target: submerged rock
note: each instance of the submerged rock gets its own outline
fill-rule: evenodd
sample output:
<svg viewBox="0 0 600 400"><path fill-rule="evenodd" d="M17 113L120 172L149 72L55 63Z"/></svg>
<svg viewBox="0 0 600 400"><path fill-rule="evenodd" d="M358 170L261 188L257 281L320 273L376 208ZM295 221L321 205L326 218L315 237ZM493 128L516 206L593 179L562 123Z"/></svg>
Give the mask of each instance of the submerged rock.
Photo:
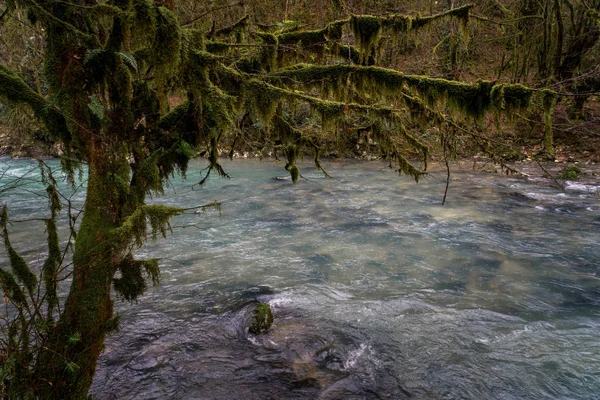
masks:
<svg viewBox="0 0 600 400"><path fill-rule="evenodd" d="M257 307L254 313L254 319L249 329L249 332L256 335L266 333L268 332L273 322L274 317L271 308L269 304L265 303L260 303Z"/></svg>

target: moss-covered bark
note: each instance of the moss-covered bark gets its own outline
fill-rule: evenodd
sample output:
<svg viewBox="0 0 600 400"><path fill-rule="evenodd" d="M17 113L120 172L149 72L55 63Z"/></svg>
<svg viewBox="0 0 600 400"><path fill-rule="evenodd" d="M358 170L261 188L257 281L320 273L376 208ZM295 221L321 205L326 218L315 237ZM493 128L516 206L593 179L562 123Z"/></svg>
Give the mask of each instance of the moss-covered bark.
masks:
<svg viewBox="0 0 600 400"><path fill-rule="evenodd" d="M116 226L111 207L105 203L111 188L107 186L95 168L91 165L88 177L88 188L84 214L75 247L73 277L71 288L62 316L47 345L48 349L44 354L39 365L40 375L47 381L40 392L44 398L68 399L85 399L93 378L98 357L102 349L106 333L115 327L113 319L113 301L110 296L110 288L118 260L111 243L111 232ZM67 364L72 364L75 368L67 368ZM78 337L76 341L71 338Z"/></svg>

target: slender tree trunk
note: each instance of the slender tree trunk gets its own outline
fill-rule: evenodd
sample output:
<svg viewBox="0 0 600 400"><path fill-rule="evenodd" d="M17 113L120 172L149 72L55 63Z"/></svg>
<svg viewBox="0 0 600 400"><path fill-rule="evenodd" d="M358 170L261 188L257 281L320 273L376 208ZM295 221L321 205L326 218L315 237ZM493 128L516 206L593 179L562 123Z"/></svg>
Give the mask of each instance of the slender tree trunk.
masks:
<svg viewBox="0 0 600 400"><path fill-rule="evenodd" d="M564 37L564 25L562 17L561 10L560 0L554 0L554 5L556 21L557 25L556 48L554 59L554 64L553 69L554 77L558 79L560 74L560 70L562 58Z"/></svg>

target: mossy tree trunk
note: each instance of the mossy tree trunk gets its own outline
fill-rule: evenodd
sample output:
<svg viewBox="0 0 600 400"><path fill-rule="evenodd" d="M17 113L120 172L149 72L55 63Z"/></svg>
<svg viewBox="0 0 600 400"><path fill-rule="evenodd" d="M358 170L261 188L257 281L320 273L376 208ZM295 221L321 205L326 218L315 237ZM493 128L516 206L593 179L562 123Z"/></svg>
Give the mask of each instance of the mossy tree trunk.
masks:
<svg viewBox="0 0 600 400"><path fill-rule="evenodd" d="M104 339L113 317L113 302L110 296L110 287L115 269L115 260L110 247L110 232L115 226L104 205L106 192L101 183L101 177L90 167L86 205L82 223L75 246L73 280L64 311L49 344L44 361L40 365L44 370L41 376L48 380L46 395L55 398L86 398L95 370L96 363L103 346Z"/></svg>
<svg viewBox="0 0 600 400"><path fill-rule="evenodd" d="M126 207L126 197L117 195L123 190L117 182L127 182L129 178L129 167L125 160L114 156L117 151L108 149L106 142L95 141L88 148L89 158L93 162L88 166L86 200L82 220L75 243L72 282L62 315L47 344L48 350L43 353L43 361L39 364L46 384L42 397L61 399L85 399L92 382L98 358L102 350L106 334L117 327L118 322L114 317L111 295L111 285L119 264L123 258L125 249L115 234L115 229L121 225L123 220L123 211ZM112 156L105 152L112 151Z"/></svg>

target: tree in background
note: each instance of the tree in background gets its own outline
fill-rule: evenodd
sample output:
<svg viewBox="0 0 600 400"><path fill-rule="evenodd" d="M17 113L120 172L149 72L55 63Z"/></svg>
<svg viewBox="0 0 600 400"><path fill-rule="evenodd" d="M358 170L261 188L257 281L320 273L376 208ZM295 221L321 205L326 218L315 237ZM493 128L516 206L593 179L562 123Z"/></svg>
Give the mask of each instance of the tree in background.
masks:
<svg viewBox="0 0 600 400"><path fill-rule="evenodd" d="M168 219L185 211L181 208L145 204L148 194L162 194L165 182L176 172L185 175L189 159L204 154L209 162L202 183L212 174L228 176L219 163L220 147L228 143L230 154L242 145L283 157L294 184L301 174L296 161L304 154L311 154L318 168L322 148L343 149L359 134L377 144L378 151L397 171L417 179L426 173L430 148L422 132L440 132L436 138L448 152L453 150L457 134L464 134L483 151L494 154L478 127L485 116L508 116L537 102L549 127L556 93L515 84L496 83L482 80L472 83L415 75L379 66L389 47L399 46L428 29L447 20L456 21L457 34L468 40L471 4L424 16L389 13L378 15L351 13L357 7L337 0L322 17L330 22L309 29L294 20L269 21L264 8L252 10L263 3L222 4L225 15L240 14L235 18L213 20L207 17L221 5L211 1L212 8L181 2L184 16L177 18L175 2L154 3L146 0L78 1L11 0L3 3L2 24L6 24L17 13L24 13L43 37L42 50L44 89L38 89L24 72L9 66L7 59L0 67L0 101L10 107L25 106L44 127L50 141L60 144L62 168L71 180L83 163L87 166L86 201L74 243L72 282L65 304L59 306L56 283L58 269L56 224L52 222L60 208L52 179L46 180L52 207L48 224L49 255L42 272L42 304L35 302L38 279L9 241L6 207L2 215L2 229L11 270L1 269L0 278L4 294L18 315L8 332L8 353L3 354L2 385L7 397L86 398L106 334L118 327L111 296L111 285L121 297L131 301L146 290L145 278L158 281L158 260L137 260L131 252L151 237L168 232ZM40 334L30 338L30 315L33 308ZM292 18L295 9L287 8L283 17Z"/></svg>

